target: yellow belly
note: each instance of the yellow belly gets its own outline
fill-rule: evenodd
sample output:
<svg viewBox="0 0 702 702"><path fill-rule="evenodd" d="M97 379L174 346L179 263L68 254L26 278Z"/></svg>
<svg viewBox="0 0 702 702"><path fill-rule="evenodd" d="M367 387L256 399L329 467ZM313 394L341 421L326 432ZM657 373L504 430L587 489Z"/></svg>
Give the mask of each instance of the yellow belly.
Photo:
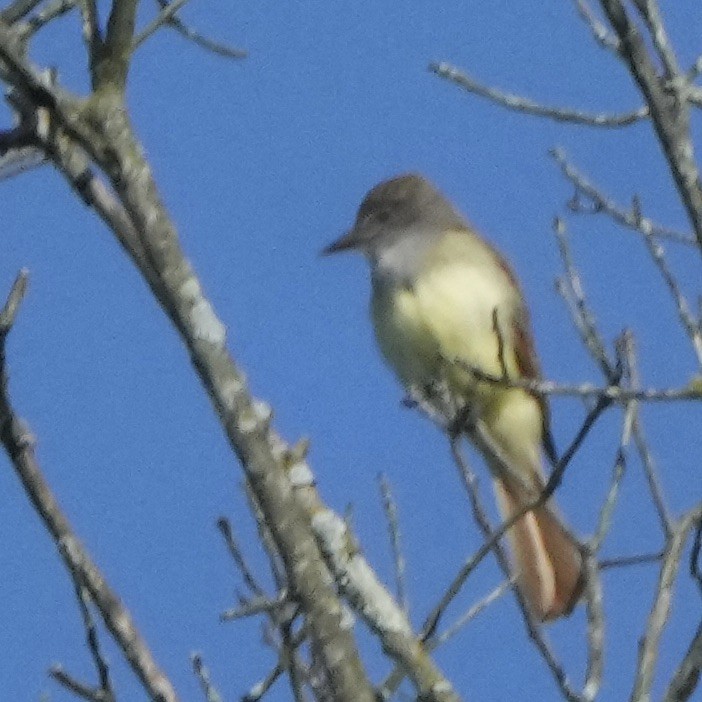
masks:
<svg viewBox="0 0 702 702"><path fill-rule="evenodd" d="M374 327L381 352L407 389L421 391L436 381L444 381L453 397L461 403L473 403L490 432L508 454L537 466L542 430L541 413L536 399L522 390L501 388L477 380L461 363L495 376L501 376L505 370L512 377L520 377L514 350L513 322L519 300L517 291L494 274L494 270L468 266L463 263L431 268L419 276L411 288L375 286L371 308ZM499 335L494 326L495 309L500 330ZM503 345L503 360L500 359L500 337Z"/></svg>
<svg viewBox="0 0 702 702"><path fill-rule="evenodd" d="M482 268L456 264L432 268L418 277L412 288L376 286L372 303L372 314L376 335L383 355L405 385L425 385L435 380L441 368L469 391L474 390L475 381L471 375L453 362L458 361L494 375L502 375L499 350L501 337L505 349L512 348L512 329L513 305L511 288ZM503 360L510 375L516 372L514 354L506 353ZM499 335L494 326L495 310L500 328Z"/></svg>

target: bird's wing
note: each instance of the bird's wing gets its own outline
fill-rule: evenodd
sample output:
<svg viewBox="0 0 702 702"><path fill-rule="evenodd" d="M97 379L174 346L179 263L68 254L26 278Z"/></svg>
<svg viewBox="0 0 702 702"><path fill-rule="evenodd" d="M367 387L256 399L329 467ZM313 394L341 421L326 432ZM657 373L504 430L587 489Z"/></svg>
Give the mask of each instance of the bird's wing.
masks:
<svg viewBox="0 0 702 702"><path fill-rule="evenodd" d="M514 326L514 337L516 361L521 376L528 379L538 380L542 377L530 327L528 310L521 304L513 320ZM544 452L554 467L558 460L556 449L550 427L550 414L548 402L545 396L541 395L537 397L542 409L543 427L543 444Z"/></svg>

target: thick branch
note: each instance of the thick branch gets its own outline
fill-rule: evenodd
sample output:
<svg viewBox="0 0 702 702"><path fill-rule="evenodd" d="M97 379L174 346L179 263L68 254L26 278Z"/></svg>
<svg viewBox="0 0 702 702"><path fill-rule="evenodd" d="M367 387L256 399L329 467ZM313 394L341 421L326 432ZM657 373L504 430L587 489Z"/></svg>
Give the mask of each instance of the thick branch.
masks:
<svg viewBox="0 0 702 702"><path fill-rule="evenodd" d="M702 254L702 189L694 156L694 150L689 131L689 113L686 102L684 75L670 76L680 83L675 89L671 80L665 81L659 77L642 36L628 16L621 0L600 0L602 7L620 40L620 51L647 102L654 126L697 239Z"/></svg>
<svg viewBox="0 0 702 702"><path fill-rule="evenodd" d="M58 129L58 145L71 138L107 176L115 193L104 190L88 168L71 173L71 182L91 205L95 194L101 198L97 212L109 226L119 224L115 230L128 252L181 335L202 382L211 399L231 445L245 469L247 479L265 516L285 565L292 591L308 619L311 635L327 669L338 701L369 702L374 698L357 652L349 622L343 618L341 605L315 541L306 515L297 502L281 464L286 445L270 428L271 409L250 395L241 373L227 352L224 326L214 312L179 245L175 230L161 201L146 160L131 131L119 91L106 91L86 109L67 109L63 94L52 86L44 86L34 69L12 47L12 33L0 26L0 58L8 60L13 80L31 99L34 95L51 113L52 123L67 130L65 135ZM118 62L128 36L131 41L134 0L123 3L115 2L107 41L112 46L108 54ZM48 153L63 170L67 164L59 149Z"/></svg>
<svg viewBox="0 0 702 702"><path fill-rule="evenodd" d="M458 702L458 698L449 681L432 660L419 637L414 635L407 615L380 581L361 553L358 546L344 521L323 505L314 486L311 473L303 463L291 469L296 476L295 484L301 500L312 517L312 524L327 562L341 590L355 611L378 636L386 652L412 681L424 702Z"/></svg>
<svg viewBox="0 0 702 702"><path fill-rule="evenodd" d="M99 59L94 64L93 85L95 89L101 89L109 86L120 93L124 92L132 51L132 40L134 33L138 0L113 0L112 10L108 19L106 36L104 42L99 50Z"/></svg>

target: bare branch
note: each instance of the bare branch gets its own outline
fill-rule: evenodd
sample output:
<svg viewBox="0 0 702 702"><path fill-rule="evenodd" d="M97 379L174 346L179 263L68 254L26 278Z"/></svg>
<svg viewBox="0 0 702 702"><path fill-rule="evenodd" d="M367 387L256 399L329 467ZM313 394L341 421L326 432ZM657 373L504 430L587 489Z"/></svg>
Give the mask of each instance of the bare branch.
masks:
<svg viewBox="0 0 702 702"><path fill-rule="evenodd" d="M196 653L191 656L191 660L194 672L200 684L200 686L205 696L206 702L222 702L222 698L211 682L208 670L204 664L201 654Z"/></svg>
<svg viewBox="0 0 702 702"><path fill-rule="evenodd" d="M379 474L379 481L385 514L388 525L395 572L396 587L397 597L405 613L409 613L409 604L405 580L405 560L401 543L397 506L394 500L390 484L385 475Z"/></svg>
<svg viewBox="0 0 702 702"><path fill-rule="evenodd" d="M638 212L624 208L605 195L603 191L593 184L569 162L565 153L561 148L550 150L550 154L554 159L567 179L572 182L576 189L576 195L583 195L592 203L592 207L586 210L583 203L578 199L573 199L569 204L571 211L578 213L586 212L592 214L604 213L610 216L612 220L625 227L640 234L644 234L644 227L648 234L656 238L665 239L678 243L693 245L697 244L695 238L689 234L656 224Z"/></svg>
<svg viewBox="0 0 702 702"><path fill-rule="evenodd" d="M591 409L570 445L557 463L542 492L534 497L532 501L496 528L490 527L490 535L477 551L461 568L439 602L426 619L422 631L422 641L433 635L439 622L449 605L460 591L471 573L490 551L494 551L499 545L499 541L512 526L529 512L546 503L560 483L565 470L597 419L606 408L606 401L601 401ZM478 421L470 430L470 439L490 461L495 472L509 474L511 479L522 482L520 476L514 470ZM472 474L462 456L459 447L461 432L457 431L450 435L451 451L471 500L475 498ZM419 406L432 417L432 408L420 402ZM530 491L532 487L524 485L525 489ZM508 569L506 576L511 575Z"/></svg>
<svg viewBox="0 0 702 702"><path fill-rule="evenodd" d="M662 633L669 616L673 592L673 587L682 558L683 548L690 531L698 520L702 519L702 504L684 515L674 527L664 553L653 605L648 618L644 637L640 644L638 662L631 702L642 702L650 698L650 691L653 680L655 667L658 657L658 647Z"/></svg>
<svg viewBox="0 0 702 702"><path fill-rule="evenodd" d="M450 626L440 634L435 637L429 639L427 643L429 650L433 650L444 644L452 638L458 633L471 621L495 601L504 595L509 589L513 587L516 581L516 576L512 575L511 577L507 578L483 598L473 605Z"/></svg>
<svg viewBox="0 0 702 702"><path fill-rule="evenodd" d="M663 249L657 238L672 238L685 243L692 243L677 234L673 238L669 229L663 231L642 215L639 201L636 197L631 211L626 211L612 203L601 191L590 183L569 164L562 150L554 150L552 154L564 174L576 187L576 196L569 205L573 211L582 212L583 207L577 195L582 194L592 201L595 211L605 211L616 221L642 234L650 255L664 280L674 301L682 326L689 337L698 360L698 365L702 366L702 328L699 320L694 317L675 277L668 266Z"/></svg>
<svg viewBox="0 0 702 702"><path fill-rule="evenodd" d="M232 46L209 38L185 24L180 18L176 16L170 19L169 25L186 39L192 42L201 48L209 52L224 58L236 60L247 58L248 54L247 50Z"/></svg>
<svg viewBox="0 0 702 702"><path fill-rule="evenodd" d="M128 71L132 53L131 49L135 26L138 0L112 0L112 9L109 16L105 38L97 57L93 64L93 85L95 89L104 89L108 86L120 96L124 93Z"/></svg>
<svg viewBox="0 0 702 702"><path fill-rule="evenodd" d="M692 315L689 305L667 263L664 250L661 244L657 242L647 229L642 224L642 230L645 236L648 251L665 282L672 297L681 323L690 340L697 358L698 366L702 369L702 327L699 320ZM636 198L634 204L634 211L641 211Z"/></svg>
<svg viewBox="0 0 702 702"><path fill-rule="evenodd" d="M169 24L172 19L176 14L189 0L175 0L163 6L157 17L151 22L133 39L132 50L137 48L163 26Z"/></svg>
<svg viewBox="0 0 702 702"><path fill-rule="evenodd" d="M702 551L702 518L697 524L693 541L693 544L690 555L690 575L696 580L701 596L702 594L702 572L700 560L700 556Z"/></svg>
<svg viewBox="0 0 702 702"><path fill-rule="evenodd" d="M634 4L645 23L652 39L653 44L660 58L665 70L665 76L667 80L672 80L680 76L680 69L672 46L670 42L657 4L655 0L634 0Z"/></svg>
<svg viewBox="0 0 702 702"><path fill-rule="evenodd" d="M145 642L141 637L129 613L112 590L84 548L79 542L44 478L34 454L34 438L26 425L15 413L8 396L4 341L12 325L26 288L27 272L19 275L0 317L0 375L0 439L32 503L58 547L59 552L73 580L87 589L101 614L107 627L123 651L132 669L153 699L162 702L177 702L177 695L169 680L159 668Z"/></svg>
<svg viewBox="0 0 702 702"><path fill-rule="evenodd" d="M590 547L595 554L600 548L611 526L612 515L618 495L620 484L626 470L626 454L622 445L617 452L609 491L600 512L596 531L590 542Z"/></svg>
<svg viewBox="0 0 702 702"><path fill-rule="evenodd" d="M686 102L684 77L675 83L659 77L647 49L646 44L634 23L629 18L621 0L600 0L602 7L621 43L621 51L647 103L656 132L690 221L702 254L702 192L694 149L689 130L689 115Z"/></svg>
<svg viewBox="0 0 702 702"><path fill-rule="evenodd" d="M555 121L594 127L617 128L631 125L648 117L648 107L642 107L629 112L618 114L609 114L605 113L593 114L566 108L544 106L529 99L510 93L501 91L476 81L465 73L446 63L432 63L429 67L430 71L436 75L447 80L476 95L486 98L507 109L530 115L549 118Z"/></svg>
<svg viewBox="0 0 702 702"><path fill-rule="evenodd" d="M603 48L611 52L619 58L620 43L617 38L610 33L605 25L599 20L590 7L587 0L575 0L578 13L588 26L596 42Z"/></svg>
<svg viewBox="0 0 702 702"><path fill-rule="evenodd" d="M663 702L686 702L693 694L699 682L702 665L702 624L700 624L682 661L676 670L663 698Z"/></svg>
<svg viewBox="0 0 702 702"><path fill-rule="evenodd" d="M610 358L601 335L597 329L594 315L589 308L579 273L575 265L567 235L565 224L560 218L556 218L553 227L565 271L565 279L557 283L558 290L568 306L573 320L586 347L609 383L614 384L616 380L615 365Z"/></svg>
<svg viewBox="0 0 702 702"><path fill-rule="evenodd" d="M639 454L644 472L655 508L666 540L670 538L673 526L673 520L667 507L655 462L648 447L638 411L633 418L632 425L632 430L636 447ZM640 382L636 357L632 354L628 361L628 369L632 387L637 388Z"/></svg>
<svg viewBox="0 0 702 702"><path fill-rule="evenodd" d="M0 313L0 374L2 374L2 392L6 391L5 347L4 349L6 337L13 326L21 304L26 294L29 276L27 269L22 269L18 274L13 284L7 299Z"/></svg>
<svg viewBox="0 0 702 702"><path fill-rule="evenodd" d="M90 702L108 702L103 696L101 690L92 687L79 681L68 673L59 665L55 665L50 668L49 673L50 677L52 678L70 692L79 697Z"/></svg>
<svg viewBox="0 0 702 702"><path fill-rule="evenodd" d="M264 613L270 615L278 620L281 619L279 612L292 604L287 593L282 592L275 600L265 596L261 596L243 600L240 606L224 611L220 616L220 621L230 621L245 618Z"/></svg>
<svg viewBox="0 0 702 702"><path fill-rule="evenodd" d="M501 537L507 529L494 530L480 499L477 486L477 478L464 459L460 452L457 439L453 439L452 444L452 452L458 469L468 493L474 518L487 542L491 542L491 548L505 576L510 577L511 567L506 553L499 540L494 538L499 532ZM576 692L569 680L564 668L558 660L542 628L535 620L518 588L512 588L518 603L530 638L541 655L554 678L562 694L568 702L584 702L584 698ZM515 515L519 519L523 514Z"/></svg>
<svg viewBox="0 0 702 702"><path fill-rule="evenodd" d="M617 568L628 567L634 565L642 565L660 562L664 554L662 551L657 553L643 554L631 556L626 556L607 559L602 559L599 563L599 568L602 570L613 568Z"/></svg>
<svg viewBox="0 0 702 702"><path fill-rule="evenodd" d="M14 24L16 22L32 12L44 0L16 0L6 8L0 12L0 20L10 25Z"/></svg>
<svg viewBox="0 0 702 702"><path fill-rule="evenodd" d="M34 15L16 29L18 35L22 42L25 42L35 34L51 22L69 12L75 8L77 0L54 0L44 6L41 11Z"/></svg>
<svg viewBox="0 0 702 702"><path fill-rule="evenodd" d="M413 682L422 700L438 702L455 702L459 699L448 680L431 659L419 638L414 635L411 625L404 612L397 604L363 557L346 523L322 504L312 483L309 472L296 468L296 493L312 518L312 525L326 560L340 590L352 608L379 637L386 652L402 669L405 675Z"/></svg>
<svg viewBox="0 0 702 702"><path fill-rule="evenodd" d="M90 104L89 119L52 86L46 86L13 47L13 37L0 24L0 56L12 72L13 81L53 112L60 126L65 127L80 149L66 139L57 139L48 153L77 180L70 180L85 199L99 193L106 199L96 210L109 226L115 221L120 228L115 231L183 339L202 382L211 399L232 446L244 466L249 484L263 510L285 565L290 584L311 624L311 635L316 638L339 700L372 700L373 696L349 629L341 624L342 611L311 531L308 518L296 502L281 463L289 448L271 428L271 408L251 396L240 372L226 349L226 330L212 308L179 245L176 232L160 198L140 144L135 139L119 99L102 99ZM129 31L131 3L113 6L112 49L118 48ZM115 197L103 188L101 192L92 173L69 160L83 149L108 177Z"/></svg>
<svg viewBox="0 0 702 702"><path fill-rule="evenodd" d="M93 659L94 665L98 675L98 684L101 697L105 702L114 702L115 698L109 673L109 668L101 650L97 629L90 610L90 596L86 588L79 581L73 580L86 634L87 645Z"/></svg>
<svg viewBox="0 0 702 702"><path fill-rule="evenodd" d="M100 27L96 0L80 0L80 6L82 21L82 31L83 39L87 49L91 70L91 75L95 76L96 63L99 59L103 48L103 42L102 33Z"/></svg>
<svg viewBox="0 0 702 702"><path fill-rule="evenodd" d="M689 69L686 76L689 84L693 83L702 73L702 55L700 55L695 61Z"/></svg>
<svg viewBox="0 0 702 702"><path fill-rule="evenodd" d="M259 584L252 570L249 566L238 541L235 536L230 521L224 517L220 517L217 521L217 527L222 535L229 552L237 567L241 573L245 583L249 590L261 598L265 596L264 590Z"/></svg>
<svg viewBox="0 0 702 702"><path fill-rule="evenodd" d="M520 388L540 396L571 396L586 399L602 400L607 402L625 405L630 402L654 402L693 401L702 399L702 390L693 382L680 388L658 389L654 388L644 389L621 387L617 385L597 386L591 383L584 383L577 385L568 385L546 380L533 380L526 378L506 378L502 376L495 376L455 359L456 364L482 382L488 383L507 388Z"/></svg>
<svg viewBox="0 0 702 702"><path fill-rule="evenodd" d="M76 596L82 616L88 648L91 654L98 676L98 686L92 687L80 682L68 673L59 665L52 666L49 672L50 676L73 693L92 702L112 702L116 700L110 679L108 666L101 650L96 627L90 611L90 596L87 590L74 576L74 572L68 571L73 579Z"/></svg>
<svg viewBox="0 0 702 702"><path fill-rule="evenodd" d="M174 29L185 38L207 51L225 58L238 60L248 57L247 51L211 39L203 35L184 23L176 13L179 8L173 9L175 2L169 3L164 0L158 0L162 12L135 39L133 45L133 51L141 45L158 29L163 26Z"/></svg>
<svg viewBox="0 0 702 702"><path fill-rule="evenodd" d="M593 552L588 548L585 552L584 562L585 574L585 590L584 594L588 624L587 632L588 642L588 653L587 666L582 695L583 699L589 702L595 699L601 686L604 667L604 657L605 625L602 589L598 566Z"/></svg>

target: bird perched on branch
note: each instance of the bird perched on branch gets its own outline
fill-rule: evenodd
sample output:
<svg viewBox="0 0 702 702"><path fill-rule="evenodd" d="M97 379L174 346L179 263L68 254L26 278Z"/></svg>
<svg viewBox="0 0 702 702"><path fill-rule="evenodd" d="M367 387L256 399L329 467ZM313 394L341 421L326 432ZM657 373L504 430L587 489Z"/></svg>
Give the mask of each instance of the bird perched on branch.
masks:
<svg viewBox="0 0 702 702"><path fill-rule="evenodd" d="M365 196L352 229L324 250L328 254L352 250L363 253L370 263L372 287L371 315L380 351L410 395L431 398L439 387L483 429L492 450L482 442L476 443L491 470L498 503L505 520L511 518L533 502L545 488L542 449L554 459L546 399L509 384L509 379L539 378L539 367L533 344L528 313L520 287L506 260L467 223L454 207L431 183L421 176L409 173L380 183ZM583 565L578 543L566 528L551 500L527 513L508 530L519 587L533 615L545 622L569 614L581 594ZM506 382L492 382L489 377L502 378Z"/></svg>

